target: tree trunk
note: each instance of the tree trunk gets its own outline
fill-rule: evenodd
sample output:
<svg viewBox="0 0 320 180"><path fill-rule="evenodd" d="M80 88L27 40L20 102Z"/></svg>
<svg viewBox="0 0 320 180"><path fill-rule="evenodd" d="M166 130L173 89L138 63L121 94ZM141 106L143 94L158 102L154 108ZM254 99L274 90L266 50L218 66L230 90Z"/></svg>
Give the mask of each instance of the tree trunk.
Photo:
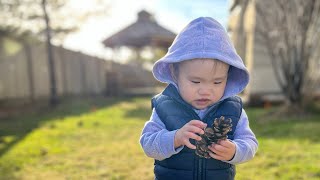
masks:
<svg viewBox="0 0 320 180"><path fill-rule="evenodd" d="M48 64L49 75L50 83L50 105L53 106L57 104L58 102L57 92L56 87L55 70L53 52L52 53L51 34L50 21L46 8L46 0L42 0L42 7L44 15L44 19L46 24L46 36L47 40L46 42L47 46Z"/></svg>
<svg viewBox="0 0 320 180"><path fill-rule="evenodd" d="M34 86L33 69L32 55L31 51L30 44L27 43L29 42L25 42L23 43L26 55L27 65L27 70L29 82L29 85L30 99L32 103L35 99L34 94L35 94L34 92L35 88Z"/></svg>

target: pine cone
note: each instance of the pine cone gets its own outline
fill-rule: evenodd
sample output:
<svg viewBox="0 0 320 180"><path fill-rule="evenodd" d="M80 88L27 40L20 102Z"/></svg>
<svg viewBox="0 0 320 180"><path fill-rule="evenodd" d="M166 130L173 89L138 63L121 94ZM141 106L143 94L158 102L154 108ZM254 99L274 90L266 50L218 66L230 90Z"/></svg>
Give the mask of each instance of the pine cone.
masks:
<svg viewBox="0 0 320 180"><path fill-rule="evenodd" d="M212 127L208 127L204 129L204 134L202 135L200 135L202 139L200 141L196 141L196 150L195 152L198 156L206 158L210 158L209 153L207 152L211 151L207 147L213 143L217 143L219 140L223 140L227 139L227 133L232 130L232 121L229 117L229 119L225 119L222 115L220 118L215 118L214 123L213 121Z"/></svg>

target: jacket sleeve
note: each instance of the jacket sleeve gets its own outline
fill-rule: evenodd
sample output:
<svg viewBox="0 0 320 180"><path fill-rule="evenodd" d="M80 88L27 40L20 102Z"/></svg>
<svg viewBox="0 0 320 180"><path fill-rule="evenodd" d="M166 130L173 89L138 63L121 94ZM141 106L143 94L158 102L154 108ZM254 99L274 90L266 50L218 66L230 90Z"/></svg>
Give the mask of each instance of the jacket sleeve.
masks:
<svg viewBox="0 0 320 180"><path fill-rule="evenodd" d="M258 142L254 134L250 128L248 118L246 113L244 109L242 109L242 113L234 133L234 138L233 142L235 143L236 147L236 152L233 159L229 161L224 161L232 164L239 164L248 161L253 158L258 149Z"/></svg>
<svg viewBox="0 0 320 180"><path fill-rule="evenodd" d="M179 153L183 148L183 146L180 147L176 149L174 147L174 140L175 134L177 130L172 131L168 131L165 126L165 124L161 121L156 112L153 108L152 114L149 121L146 122L141 135L140 139L140 143L146 155L153 158L157 160L162 160L168 158L173 155Z"/></svg>

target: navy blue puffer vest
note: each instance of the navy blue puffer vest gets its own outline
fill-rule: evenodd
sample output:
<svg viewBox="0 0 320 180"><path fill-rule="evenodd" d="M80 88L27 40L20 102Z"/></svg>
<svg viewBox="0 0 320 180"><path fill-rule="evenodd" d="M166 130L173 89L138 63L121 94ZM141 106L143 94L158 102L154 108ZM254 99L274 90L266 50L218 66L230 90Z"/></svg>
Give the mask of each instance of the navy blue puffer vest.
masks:
<svg viewBox="0 0 320 180"><path fill-rule="evenodd" d="M177 90L173 85L169 85L163 92L152 99L152 104L161 120L169 131L179 129L191 120L196 119L200 120L210 125L212 124L214 119L221 116L232 119L232 130L228 134L228 139L233 139L233 134L234 132L242 112L242 106L241 99L235 96L226 99L214 105L202 120L196 113L195 113L191 106L182 99ZM156 159L154 169L155 179L160 180L209 180L213 179L222 180L230 180L235 178L235 166L212 158L209 159L201 158L196 155L194 150L184 147L182 151L166 159L160 161ZM194 144L195 144L195 140L189 140Z"/></svg>

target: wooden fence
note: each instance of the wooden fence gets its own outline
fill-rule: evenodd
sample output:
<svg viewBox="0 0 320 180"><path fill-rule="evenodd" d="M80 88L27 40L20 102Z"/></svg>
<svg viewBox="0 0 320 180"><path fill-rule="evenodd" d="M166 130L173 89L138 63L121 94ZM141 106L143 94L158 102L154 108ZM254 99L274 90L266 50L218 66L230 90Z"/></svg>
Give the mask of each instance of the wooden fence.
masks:
<svg viewBox="0 0 320 180"><path fill-rule="evenodd" d="M120 95L126 92L129 88L154 87L157 83L153 78L151 72L144 70L138 66L125 65L86 55L82 53L68 50L58 46L53 48L56 81L57 87L57 92L58 96L98 95L115 92ZM0 48L0 101L29 100L48 99L50 92L49 75L47 58L45 44L41 43L19 45L15 53L6 53Z"/></svg>

